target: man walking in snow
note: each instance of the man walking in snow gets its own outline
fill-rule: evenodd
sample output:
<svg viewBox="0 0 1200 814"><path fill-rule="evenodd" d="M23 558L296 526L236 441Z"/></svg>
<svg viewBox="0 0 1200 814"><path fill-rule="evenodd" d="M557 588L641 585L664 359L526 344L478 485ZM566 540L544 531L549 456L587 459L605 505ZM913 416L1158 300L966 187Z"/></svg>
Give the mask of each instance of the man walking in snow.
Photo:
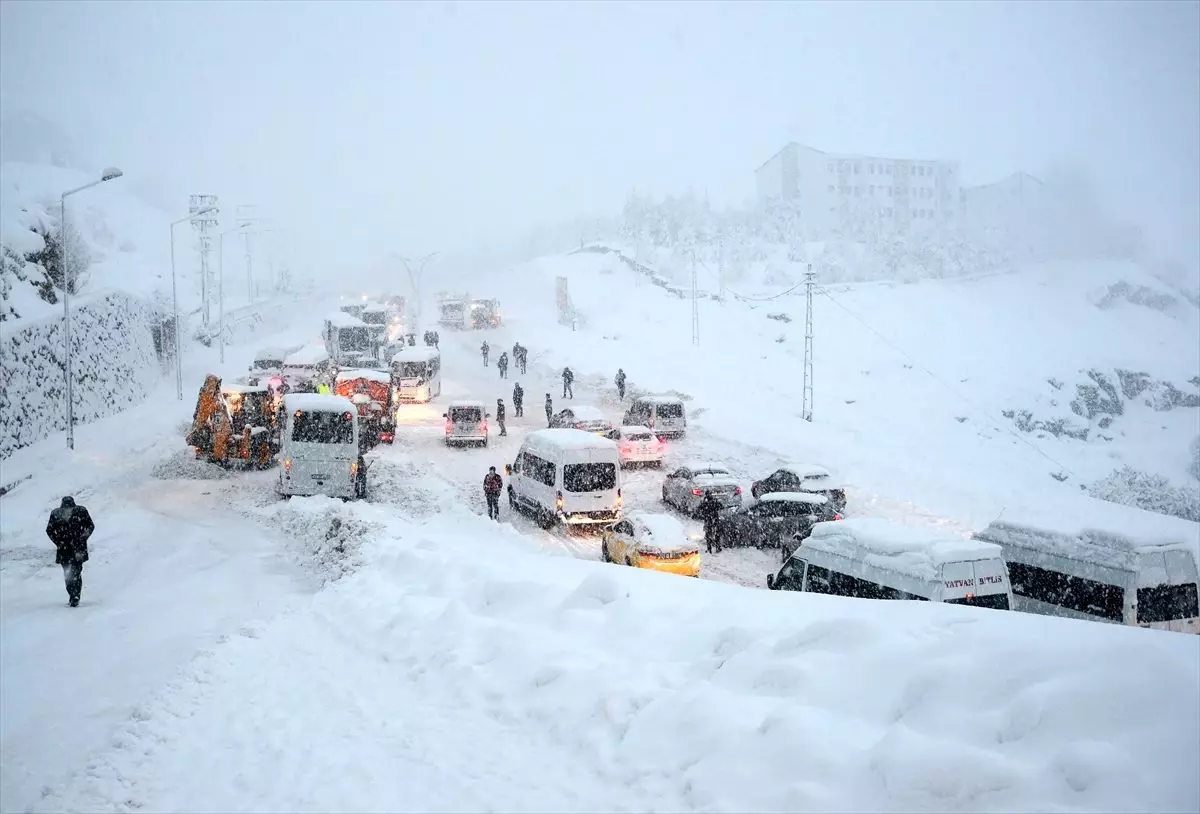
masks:
<svg viewBox="0 0 1200 814"><path fill-rule="evenodd" d="M499 498L503 487L503 483L500 475L496 472L496 468L493 465L484 479L483 485L487 506L489 519L494 519L498 522L500 518L499 507Z"/></svg>
<svg viewBox="0 0 1200 814"><path fill-rule="evenodd" d="M705 539L708 553L713 553L715 547L719 552L720 547L716 538L716 525L720 512L721 506L710 490L706 490L704 497L700 502L697 511L698 516L703 520Z"/></svg>
<svg viewBox="0 0 1200 814"><path fill-rule="evenodd" d="M488 357L490 348L486 340L481 344L481 353L483 361L483 365L486 367L488 364Z"/></svg>
<svg viewBox="0 0 1200 814"><path fill-rule="evenodd" d="M514 406L514 413L515 417L523 417L523 390L519 382L514 385L512 398Z"/></svg>
<svg viewBox="0 0 1200 814"><path fill-rule="evenodd" d="M520 350L518 362L519 364L521 374L525 376L526 372L528 353L527 347L520 346Z"/></svg>
<svg viewBox="0 0 1200 814"><path fill-rule="evenodd" d="M564 399L568 398L573 399L573 383L574 375L569 367L565 367L562 373L563 387L563 397Z"/></svg>
<svg viewBox="0 0 1200 814"><path fill-rule="evenodd" d="M505 436L507 435L505 423L505 406L502 398L497 398L496 415L496 419L500 429L499 436Z"/></svg>
<svg viewBox="0 0 1200 814"><path fill-rule="evenodd" d="M503 352L499 358L497 364L501 378L507 378L507 370L509 362L509 358L507 352Z"/></svg>
<svg viewBox="0 0 1200 814"><path fill-rule="evenodd" d="M618 390L619 399L623 400L625 396L625 391L626 375L623 370L624 369L619 368L615 378L615 383Z"/></svg>
<svg viewBox="0 0 1200 814"><path fill-rule="evenodd" d="M551 424L553 412L553 407L550 393L546 393L545 400L545 410L548 427Z"/></svg>
<svg viewBox="0 0 1200 814"><path fill-rule="evenodd" d="M52 511L46 529L47 535L56 546L56 564L62 566L70 607L78 607L82 588L82 570L89 557L87 543L94 530L94 524L86 508L75 504L73 497L67 496L62 499L60 507Z"/></svg>

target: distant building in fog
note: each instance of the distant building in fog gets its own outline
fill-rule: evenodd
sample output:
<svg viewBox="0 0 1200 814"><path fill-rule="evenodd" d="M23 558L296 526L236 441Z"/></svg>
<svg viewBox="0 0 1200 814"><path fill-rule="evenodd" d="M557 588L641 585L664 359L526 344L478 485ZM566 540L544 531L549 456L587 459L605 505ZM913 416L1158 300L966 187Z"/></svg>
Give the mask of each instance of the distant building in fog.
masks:
<svg viewBox="0 0 1200 814"><path fill-rule="evenodd" d="M799 210L802 222L816 233L827 233L862 225L876 224L884 229L898 231L956 223L961 212L958 164L950 161L890 158L862 155L829 153L792 142L788 144L755 171L759 203L768 206L784 202Z"/></svg>

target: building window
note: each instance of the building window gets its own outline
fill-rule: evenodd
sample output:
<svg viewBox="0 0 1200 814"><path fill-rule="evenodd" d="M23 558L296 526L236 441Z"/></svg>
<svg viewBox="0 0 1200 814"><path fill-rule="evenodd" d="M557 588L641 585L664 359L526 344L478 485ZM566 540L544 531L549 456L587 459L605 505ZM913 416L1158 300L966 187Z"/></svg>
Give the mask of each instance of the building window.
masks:
<svg viewBox="0 0 1200 814"><path fill-rule="evenodd" d="M861 174L861 162L855 162L853 170L855 174Z"/></svg>

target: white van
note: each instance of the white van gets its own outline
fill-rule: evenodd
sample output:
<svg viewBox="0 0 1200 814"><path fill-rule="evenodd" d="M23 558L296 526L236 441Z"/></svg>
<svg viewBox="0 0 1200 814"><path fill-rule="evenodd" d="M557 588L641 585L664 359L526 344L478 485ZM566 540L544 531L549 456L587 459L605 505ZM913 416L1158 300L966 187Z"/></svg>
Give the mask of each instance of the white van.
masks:
<svg viewBox="0 0 1200 814"><path fill-rule="evenodd" d="M289 394L283 399L285 419L282 427L278 492L285 497L320 494L347 499L366 497L366 475L359 449L359 430L356 408L349 399L339 396L311 394Z"/></svg>
<svg viewBox="0 0 1200 814"><path fill-rule="evenodd" d="M559 522L572 526L610 524L620 520L622 508L620 454L616 443L583 430L564 428L538 430L527 435L513 464L506 468L510 476L511 496L518 509L535 516L545 529Z"/></svg>
<svg viewBox="0 0 1200 814"><path fill-rule="evenodd" d="M441 395L441 379L440 375L441 361L440 351L432 347L404 346L391 358L391 375L394 399L398 403L426 403Z"/></svg>
<svg viewBox="0 0 1200 814"><path fill-rule="evenodd" d="M981 541L949 538L939 532L895 524L878 518L854 518L817 524L777 575L768 575L767 584L769 589L804 591L862 598L924 600L1006 610L1013 606L1007 569L999 546Z"/></svg>
<svg viewBox="0 0 1200 814"><path fill-rule="evenodd" d="M674 437L684 437L687 424L684 406L681 399L668 396L639 396L634 398L622 421L623 425L649 427L659 438Z"/></svg>
<svg viewBox="0 0 1200 814"><path fill-rule="evenodd" d="M1196 549L1200 538L1200 524L1131 509L1123 511L1089 513L1089 521L1106 524L1103 529L1081 527L1064 518L1006 514L1005 519L992 523L975 537L1000 545L1010 569L1016 610L1196 634L1200 632L1200 614Z"/></svg>
<svg viewBox="0 0 1200 814"><path fill-rule="evenodd" d="M488 426L487 419L491 416L486 411L485 405L480 401L457 400L450 403L447 410L443 415L445 422L445 441L447 445L460 444L480 444L487 447L488 442Z"/></svg>

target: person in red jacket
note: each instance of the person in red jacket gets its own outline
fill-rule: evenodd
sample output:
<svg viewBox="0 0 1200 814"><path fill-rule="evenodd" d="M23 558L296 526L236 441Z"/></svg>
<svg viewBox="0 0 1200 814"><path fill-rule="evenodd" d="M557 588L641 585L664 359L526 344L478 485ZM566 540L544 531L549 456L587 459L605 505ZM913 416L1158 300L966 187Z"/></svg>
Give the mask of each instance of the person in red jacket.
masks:
<svg viewBox="0 0 1200 814"><path fill-rule="evenodd" d="M485 476L483 484L485 496L487 502L488 514L489 519L494 519L498 522L500 518L499 505L499 498L503 488L501 476L497 472L495 466L489 468L489 473Z"/></svg>

